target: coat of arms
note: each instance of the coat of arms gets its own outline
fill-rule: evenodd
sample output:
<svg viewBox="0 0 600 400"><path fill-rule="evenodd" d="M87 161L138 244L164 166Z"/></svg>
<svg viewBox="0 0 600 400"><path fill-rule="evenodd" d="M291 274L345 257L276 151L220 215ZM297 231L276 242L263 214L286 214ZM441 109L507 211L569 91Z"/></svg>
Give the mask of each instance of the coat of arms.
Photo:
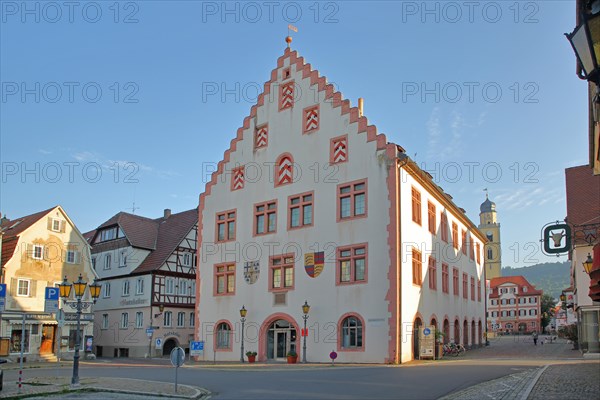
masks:
<svg viewBox="0 0 600 400"><path fill-rule="evenodd" d="M305 270L309 277L314 278L320 275L324 267L324 252L316 252L314 253L309 253L305 254Z"/></svg>
<svg viewBox="0 0 600 400"><path fill-rule="evenodd" d="M244 278L247 284L253 284L258 280L260 271L260 266L259 261L250 261L244 263Z"/></svg>

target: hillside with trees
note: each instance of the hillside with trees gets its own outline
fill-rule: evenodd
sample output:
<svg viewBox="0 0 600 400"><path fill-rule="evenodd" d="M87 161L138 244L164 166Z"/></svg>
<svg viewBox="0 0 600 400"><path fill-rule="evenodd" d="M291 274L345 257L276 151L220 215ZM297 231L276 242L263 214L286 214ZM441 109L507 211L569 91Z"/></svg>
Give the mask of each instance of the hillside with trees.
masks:
<svg viewBox="0 0 600 400"><path fill-rule="evenodd" d="M502 276L513 276L522 275L533 285L538 289L542 290L556 299L560 296L561 292L570 285L570 279L569 275L570 267L570 262L566 261L567 262L545 263L537 264L525 267L519 268L506 267L502 268Z"/></svg>

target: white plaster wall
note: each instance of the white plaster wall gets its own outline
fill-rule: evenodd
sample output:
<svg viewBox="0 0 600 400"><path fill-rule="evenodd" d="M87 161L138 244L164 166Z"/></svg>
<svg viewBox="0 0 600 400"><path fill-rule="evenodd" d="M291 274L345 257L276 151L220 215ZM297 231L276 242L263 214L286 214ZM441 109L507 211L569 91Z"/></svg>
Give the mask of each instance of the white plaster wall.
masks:
<svg viewBox="0 0 600 400"><path fill-rule="evenodd" d="M225 169L229 171L237 165L252 163L261 169L260 179L247 168L245 189L230 192L230 174L220 176L210 195L205 198L203 214L203 246L200 250L200 291L198 337L206 342L206 349L212 353L213 337L209 333L216 321L224 319L239 325L239 310L244 304L248 311L245 349L258 351L257 329L270 314L287 312L301 325L302 305L306 299L311 306L309 324L308 361L327 362L329 353L337 348L339 317L348 312L358 313L365 321L365 352L339 352L338 362L383 362L387 356L388 346L387 275L390 262L387 241L387 227L389 216L386 183L387 169L378 157L375 142L368 142L366 133L357 134L357 124L349 124L349 114L340 117L341 107L333 109L321 92L318 98L292 66L292 73L296 83L301 85L303 95L297 99L292 110L278 111L278 87L273 85L270 105L268 97L244 134ZM368 242L368 283L339 287L335 285L335 268L336 246ZM368 178L368 217L336 223L336 193L338 184ZM295 289L287 293L287 306L273 306L273 294L268 291L269 247L274 255L295 252ZM314 190L314 226L287 232L287 196ZM274 199L278 202L277 233L253 238L253 204ZM213 264L236 260L236 292L234 296L213 296ZM272 162L285 151L291 153L302 173L293 184L274 188ZM237 241L213 246L216 212L237 208ZM333 167L329 166L330 139L348 133L349 143L349 162ZM320 130L304 136L301 129L303 108L315 104L317 99L321 102ZM325 251L325 268L317 278L310 278L304 270L304 252ZM267 148L253 152L254 126L269 122L269 142ZM243 277L243 262L256 259L260 260L260 277L254 285L247 285ZM239 343L236 339L231 352L216 353L216 360L240 360Z"/></svg>

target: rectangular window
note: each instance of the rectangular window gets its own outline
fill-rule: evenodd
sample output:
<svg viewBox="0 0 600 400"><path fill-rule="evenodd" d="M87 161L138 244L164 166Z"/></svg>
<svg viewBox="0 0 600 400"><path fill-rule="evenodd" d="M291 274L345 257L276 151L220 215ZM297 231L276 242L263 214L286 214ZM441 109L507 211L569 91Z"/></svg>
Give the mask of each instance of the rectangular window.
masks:
<svg viewBox="0 0 600 400"><path fill-rule="evenodd" d="M107 314L102 314L102 320L101 329L108 329L109 327L109 315Z"/></svg>
<svg viewBox="0 0 600 400"><path fill-rule="evenodd" d="M435 258L434 258L430 256L429 259L428 271L429 279L429 288L433 290L437 290L437 271L436 262Z"/></svg>
<svg viewBox="0 0 600 400"><path fill-rule="evenodd" d="M481 251L480 250L480 244L478 243L476 243L476 254L477 264L480 264Z"/></svg>
<svg viewBox="0 0 600 400"><path fill-rule="evenodd" d="M194 327L195 325L195 314L194 312L190 312L189 317L189 325L190 327Z"/></svg>
<svg viewBox="0 0 600 400"><path fill-rule="evenodd" d="M127 329L129 324L128 319L128 313L122 313L121 315L120 328L123 329Z"/></svg>
<svg viewBox="0 0 600 400"><path fill-rule="evenodd" d="M456 223L457 222L452 222L452 237L453 247L456 249L458 249L459 245L458 240L458 227Z"/></svg>
<svg viewBox="0 0 600 400"><path fill-rule="evenodd" d="M416 188L412 187L412 220L416 223L420 225L421 225L422 221L421 210L421 194Z"/></svg>
<svg viewBox="0 0 600 400"><path fill-rule="evenodd" d="M473 260L474 260L475 249L474 240L473 242L473 238L470 234L469 236L469 241L470 259Z"/></svg>
<svg viewBox="0 0 600 400"><path fill-rule="evenodd" d="M421 286L422 282L422 256L420 251L413 247L412 250L412 273L413 277L412 284Z"/></svg>
<svg viewBox="0 0 600 400"><path fill-rule="evenodd" d="M276 201L271 201L269 202L262 203L254 205L254 234L259 235L276 232L277 209L277 205Z"/></svg>
<svg viewBox="0 0 600 400"><path fill-rule="evenodd" d="M165 294L175 294L175 282L174 278L166 278L165 281Z"/></svg>
<svg viewBox="0 0 600 400"><path fill-rule="evenodd" d="M40 245L33 245L33 249L32 256L33 259L43 259L44 251L44 246Z"/></svg>
<svg viewBox="0 0 600 400"><path fill-rule="evenodd" d="M108 298L110 297L111 287L110 289L110 284L109 282L105 282L103 286L103 296L104 298Z"/></svg>
<svg viewBox="0 0 600 400"><path fill-rule="evenodd" d="M428 226L429 232L435 235L436 233L437 224L436 217L436 206L432 203L428 201Z"/></svg>
<svg viewBox="0 0 600 400"><path fill-rule="evenodd" d="M449 266L446 264L442 264L442 291L445 293L449 293Z"/></svg>
<svg viewBox="0 0 600 400"><path fill-rule="evenodd" d="M453 268L453 293L455 296L459 296L459 272L457 268Z"/></svg>
<svg viewBox="0 0 600 400"><path fill-rule="evenodd" d="M27 279L18 279L17 282L17 296L28 297L30 296L30 291L31 281Z"/></svg>
<svg viewBox="0 0 600 400"><path fill-rule="evenodd" d="M187 267L192 266L192 254L187 252L183 254L181 258L181 265Z"/></svg>
<svg viewBox="0 0 600 400"><path fill-rule="evenodd" d="M338 221L358 217L363 217L367 215L367 180L362 180L346 184L338 185L337 191L338 202L337 219Z"/></svg>
<svg viewBox="0 0 600 400"><path fill-rule="evenodd" d="M472 277L470 279L471 296L471 300L474 301L475 301L475 279L476 278Z"/></svg>
<svg viewBox="0 0 600 400"><path fill-rule="evenodd" d="M139 295L144 293L144 278L138 278L136 282L136 294Z"/></svg>
<svg viewBox="0 0 600 400"><path fill-rule="evenodd" d="M177 327L184 327L185 325L185 312L178 312L177 323Z"/></svg>
<svg viewBox="0 0 600 400"><path fill-rule="evenodd" d="M235 294L235 264L219 264L214 266L214 280L215 282L214 295L231 295Z"/></svg>
<svg viewBox="0 0 600 400"><path fill-rule="evenodd" d="M124 280L122 283L122 296L129 296L130 292L130 283L128 280Z"/></svg>
<svg viewBox="0 0 600 400"><path fill-rule="evenodd" d="M463 289L463 297L464 299L468 299L468 275L465 273L464 272L462 277Z"/></svg>
<svg viewBox="0 0 600 400"><path fill-rule="evenodd" d="M477 301L480 302L481 302L482 297L481 288L481 280L478 279L477 284Z"/></svg>
<svg viewBox="0 0 600 400"><path fill-rule="evenodd" d="M107 270L111 268L111 254L106 254L105 257L104 270Z"/></svg>
<svg viewBox="0 0 600 400"><path fill-rule="evenodd" d="M274 256L270 258L269 275L269 291L290 290L294 288L294 254L288 254L286 255Z"/></svg>
<svg viewBox="0 0 600 400"><path fill-rule="evenodd" d="M66 262L70 264L74 264L78 263L78 258L79 260L78 253L78 252L74 250L67 250L66 253Z"/></svg>
<svg viewBox="0 0 600 400"><path fill-rule="evenodd" d="M364 243L350 246L338 247L337 252L337 269L336 273L337 277L337 284L343 284L364 283L367 279L367 244Z"/></svg>
<svg viewBox="0 0 600 400"><path fill-rule="evenodd" d="M467 232L464 230L462 230L461 235L462 233L461 242L461 249L463 254L466 255L467 255Z"/></svg>
<svg viewBox="0 0 600 400"><path fill-rule="evenodd" d="M55 232L61 232L61 220L52 218L51 221L51 230Z"/></svg>
<svg viewBox="0 0 600 400"><path fill-rule="evenodd" d="M235 240L236 222L236 210L230 210L216 214L216 236L217 242L221 242Z"/></svg>
<svg viewBox="0 0 600 400"><path fill-rule="evenodd" d="M447 215L443 213L441 215L440 225L441 237L442 241L446 242L447 244L448 240L448 222Z"/></svg>
<svg viewBox="0 0 600 400"><path fill-rule="evenodd" d="M119 267L126 267L127 265L127 252L124 250L119 253Z"/></svg>
<svg viewBox="0 0 600 400"><path fill-rule="evenodd" d="M138 328L138 329L143 327L143 312L136 312L136 318L135 327Z"/></svg>
<svg viewBox="0 0 600 400"><path fill-rule="evenodd" d="M166 311L164 312L163 321L163 325L166 327L171 327L172 325L172 312L170 311Z"/></svg>
<svg viewBox="0 0 600 400"><path fill-rule="evenodd" d="M313 215L314 193L312 192L301 194L288 197L288 213L289 217L288 228L291 229L307 226L313 226Z"/></svg>
<svg viewBox="0 0 600 400"><path fill-rule="evenodd" d="M112 227L114 228L109 228L101 231L100 234L100 241L102 242L115 239L117 238L117 227Z"/></svg>

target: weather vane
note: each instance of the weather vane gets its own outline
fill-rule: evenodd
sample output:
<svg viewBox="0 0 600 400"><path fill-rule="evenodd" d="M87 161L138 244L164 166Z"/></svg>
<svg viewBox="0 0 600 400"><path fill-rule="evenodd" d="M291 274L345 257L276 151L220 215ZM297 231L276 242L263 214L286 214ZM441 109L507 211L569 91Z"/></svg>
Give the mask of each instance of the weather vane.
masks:
<svg viewBox="0 0 600 400"><path fill-rule="evenodd" d="M291 32L292 31L297 33L299 29L291 24L288 24L288 35L285 39L288 45L288 49L290 46L292 41Z"/></svg>

